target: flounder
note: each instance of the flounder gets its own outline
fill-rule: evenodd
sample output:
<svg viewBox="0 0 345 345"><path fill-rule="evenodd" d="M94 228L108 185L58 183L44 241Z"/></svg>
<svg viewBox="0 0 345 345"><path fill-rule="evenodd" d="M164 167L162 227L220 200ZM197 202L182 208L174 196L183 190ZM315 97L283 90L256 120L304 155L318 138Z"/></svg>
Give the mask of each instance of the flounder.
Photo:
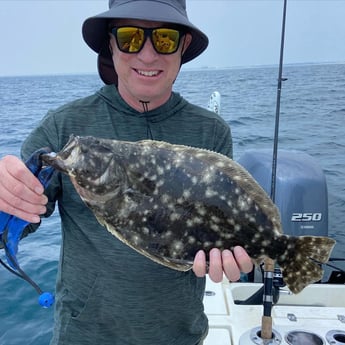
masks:
<svg viewBox="0 0 345 345"><path fill-rule="evenodd" d="M78 193L100 222L116 237L135 250L156 262L176 270L185 271L191 268L195 254L201 249L208 253L211 248L230 249L238 245L244 247L254 262L259 263L267 257L277 261L283 272L283 279L292 292L297 293L309 284L321 279L323 272L318 263L326 262L335 243L332 238L311 236L291 237L282 233L279 211L265 192L245 169L234 161L223 155L207 150L150 140L130 142L96 138L72 136L60 153L42 155L43 162L69 175Z"/></svg>

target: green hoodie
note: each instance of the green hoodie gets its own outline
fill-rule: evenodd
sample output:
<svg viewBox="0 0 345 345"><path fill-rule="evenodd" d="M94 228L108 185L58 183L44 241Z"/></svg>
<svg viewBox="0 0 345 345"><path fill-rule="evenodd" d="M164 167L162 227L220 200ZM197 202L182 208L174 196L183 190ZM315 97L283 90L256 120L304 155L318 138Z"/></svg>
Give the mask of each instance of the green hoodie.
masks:
<svg viewBox="0 0 345 345"><path fill-rule="evenodd" d="M49 200L47 216L52 213L57 201L61 218L62 228L62 243L56 290L55 324L52 345L196 345L207 331L207 319L204 313L202 303L206 279L196 277L192 271L180 272L162 266L139 254L119 241L101 226L88 208L84 205L67 176L57 173L46 191ZM25 160L36 149L48 146L55 152L59 151L66 143L71 134L82 136L90 135L105 138L133 141L148 139L159 140L209 149L231 156L232 148L230 128L218 115L191 104L174 92L167 103L156 109L141 113L128 106L121 97L114 86L105 86L94 95L75 101L48 113L23 144L22 155Z"/></svg>

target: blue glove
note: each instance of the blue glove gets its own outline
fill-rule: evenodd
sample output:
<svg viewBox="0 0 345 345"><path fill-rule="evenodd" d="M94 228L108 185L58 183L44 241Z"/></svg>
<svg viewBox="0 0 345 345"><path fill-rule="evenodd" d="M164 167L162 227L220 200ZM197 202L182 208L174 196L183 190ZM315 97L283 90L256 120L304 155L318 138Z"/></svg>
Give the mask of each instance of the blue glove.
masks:
<svg viewBox="0 0 345 345"><path fill-rule="evenodd" d="M0 244L5 250L6 257L9 267L0 259L0 263L11 272L28 281L36 290L40 294L39 303L44 307L50 307L54 302L54 297L49 293L43 293L41 289L30 279L20 267L16 257L18 250L18 245L25 227L30 223L17 217L8 214L4 212L0 212ZM50 167L43 167L41 157L42 154L48 153L51 151L45 147L34 152L25 163L28 168L39 180L45 188L48 186L54 172L54 168Z"/></svg>

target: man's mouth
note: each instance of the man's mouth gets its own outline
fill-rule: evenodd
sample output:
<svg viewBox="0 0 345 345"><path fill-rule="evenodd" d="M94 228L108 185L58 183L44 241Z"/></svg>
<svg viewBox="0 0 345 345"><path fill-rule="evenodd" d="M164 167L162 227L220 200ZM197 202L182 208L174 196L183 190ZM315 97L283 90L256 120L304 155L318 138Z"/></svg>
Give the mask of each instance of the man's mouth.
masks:
<svg viewBox="0 0 345 345"><path fill-rule="evenodd" d="M148 77L152 77L156 76L161 72L158 70L154 70L148 71L140 70L136 69L136 72L140 75Z"/></svg>

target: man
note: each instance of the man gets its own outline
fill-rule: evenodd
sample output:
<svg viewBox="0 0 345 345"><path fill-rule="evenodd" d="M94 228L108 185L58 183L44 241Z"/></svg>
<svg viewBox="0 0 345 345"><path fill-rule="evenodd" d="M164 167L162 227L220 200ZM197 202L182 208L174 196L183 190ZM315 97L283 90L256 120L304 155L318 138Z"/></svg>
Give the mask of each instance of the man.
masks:
<svg viewBox="0 0 345 345"><path fill-rule="evenodd" d="M129 248L106 231L82 202L67 176L57 175L52 181L44 196L42 186L19 159L8 155L0 161L0 210L15 215L32 223L27 232L36 230L42 213L48 216L52 213L57 201L61 218L63 239L56 291L56 312L54 334L50 345L86 345L90 344L115 345L154 345L159 344L193 345L201 343L207 333L207 319L204 314L202 302L205 284L206 264L204 251L197 252L192 272L178 272L157 264ZM83 36L87 44L98 53L98 68L100 76L106 85L95 94L68 104L48 113L23 144L22 153L24 160L38 148L48 146L56 153L64 146L71 134L134 141L145 139L153 139L205 148L231 156L232 152L231 134L228 125L216 115L204 109L191 104L171 90L182 64L193 59L204 51L209 43L207 37L187 19L184 0L137 1L109 0L109 11L86 20L83 25ZM224 273L231 280L238 280L240 271L247 272L252 268L250 259L242 247L236 247L234 251L213 249L210 253L209 274L212 280L220 282Z"/></svg>

